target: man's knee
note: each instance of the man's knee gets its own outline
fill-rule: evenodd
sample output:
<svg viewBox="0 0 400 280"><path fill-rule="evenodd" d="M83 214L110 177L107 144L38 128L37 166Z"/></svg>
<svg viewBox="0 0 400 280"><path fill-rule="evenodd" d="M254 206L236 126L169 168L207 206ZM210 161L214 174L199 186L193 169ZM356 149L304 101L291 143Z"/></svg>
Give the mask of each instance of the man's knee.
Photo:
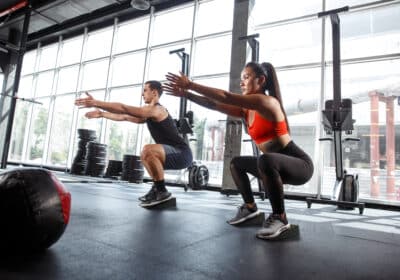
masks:
<svg viewBox="0 0 400 280"><path fill-rule="evenodd" d="M154 151L151 147L151 145L145 145L142 150L141 153L140 158L141 156L141 160L145 162L149 160L153 157L154 157Z"/></svg>

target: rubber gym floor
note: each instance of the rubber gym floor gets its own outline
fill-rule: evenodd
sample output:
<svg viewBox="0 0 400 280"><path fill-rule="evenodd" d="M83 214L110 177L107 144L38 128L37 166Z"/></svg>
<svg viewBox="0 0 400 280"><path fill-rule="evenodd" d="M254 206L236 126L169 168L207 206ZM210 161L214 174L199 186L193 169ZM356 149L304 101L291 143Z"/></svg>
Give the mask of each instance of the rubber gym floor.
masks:
<svg viewBox="0 0 400 280"><path fill-rule="evenodd" d="M286 240L264 241L256 238L255 233L259 226L250 224L239 227L228 225L225 221L233 216L241 200L239 196L227 196L211 191L186 191L179 187L168 187L176 199L176 207L161 209L146 209L139 206L138 197L147 191L151 185L72 176L62 173L56 174L72 194L72 204L70 222L61 238L44 253L30 256L16 256L2 259L0 263L0 279L141 279L337 279L399 279L400 241L400 212L366 208L362 216L357 210L342 211L331 205L313 204L309 210L304 201L285 200L289 221L298 226L298 231L288 235ZM258 206L267 215L270 211L269 202L257 199Z"/></svg>

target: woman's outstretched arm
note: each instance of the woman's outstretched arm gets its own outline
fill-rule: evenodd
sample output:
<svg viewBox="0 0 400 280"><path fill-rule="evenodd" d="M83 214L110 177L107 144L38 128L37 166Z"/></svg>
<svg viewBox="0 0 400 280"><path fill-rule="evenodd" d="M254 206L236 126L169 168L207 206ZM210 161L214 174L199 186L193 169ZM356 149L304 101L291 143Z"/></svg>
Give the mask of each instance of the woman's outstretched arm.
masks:
<svg viewBox="0 0 400 280"><path fill-rule="evenodd" d="M201 106L205 107L209 109L218 111L225 114L235 117L242 118L244 117L244 112L242 108L237 106L225 104L204 96L201 96L185 90L181 90L181 89L174 86L169 83L164 84L163 88L167 93L169 95L186 98L191 101Z"/></svg>
<svg viewBox="0 0 400 280"><path fill-rule="evenodd" d="M225 104L237 106L241 108L256 110L263 110L266 100L266 94L257 94L245 95L234 93L220 89L206 86L193 82L186 76L182 74L178 75L171 73L167 73L166 77L169 82L168 85L174 88L177 88L183 90L191 90L197 92L202 95L208 98L219 102Z"/></svg>

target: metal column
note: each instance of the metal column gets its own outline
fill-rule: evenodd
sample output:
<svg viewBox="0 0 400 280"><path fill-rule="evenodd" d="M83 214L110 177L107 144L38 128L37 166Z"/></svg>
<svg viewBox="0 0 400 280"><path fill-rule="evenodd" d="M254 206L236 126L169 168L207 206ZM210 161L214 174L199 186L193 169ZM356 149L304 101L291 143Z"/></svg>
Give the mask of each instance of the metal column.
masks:
<svg viewBox="0 0 400 280"><path fill-rule="evenodd" d="M4 94L11 96L11 98L4 96L0 105L1 122L0 123L0 135L2 135L0 142L0 146L2 146L0 168L6 168L7 163L14 118L17 98L16 98L18 90L22 66L23 58L25 51L29 25L31 14L31 8L26 8L22 30L12 29L10 31L9 38L10 44L18 46L17 49L10 49L9 52L10 57L9 61L9 65L7 65L5 73L5 83L3 86Z"/></svg>

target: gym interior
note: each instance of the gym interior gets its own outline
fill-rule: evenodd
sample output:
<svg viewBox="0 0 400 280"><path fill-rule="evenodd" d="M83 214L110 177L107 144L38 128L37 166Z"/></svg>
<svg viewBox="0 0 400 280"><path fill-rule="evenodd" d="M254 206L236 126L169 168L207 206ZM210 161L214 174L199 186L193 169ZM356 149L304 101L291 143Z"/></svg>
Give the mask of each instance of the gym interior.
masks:
<svg viewBox="0 0 400 280"><path fill-rule="evenodd" d="M227 0L2 0L0 4L0 225L0 279L397 279L400 250L400 15L400 0L321 0L299 1ZM174 199L153 208L141 207L138 200L151 186L150 176L139 162L143 146L153 141L145 125L84 117L88 109L75 106L74 101L87 91L99 100L142 106L143 83L148 80L165 81L166 73L185 73L193 82L240 93L241 70L247 61L270 62L276 67L292 139L314 160L314 175L305 185L284 185L285 206L292 229L276 240L260 240L254 235L272 209L261 180L251 177L251 185L261 216L235 227L227 223L243 202L231 175L229 165L233 156L261 154L250 138L242 121L202 107L187 99L164 95L159 99L174 119L181 134L189 144L194 158L193 164L184 170L166 171L165 179ZM52 222L54 212L40 209L42 205L63 210L60 221Z"/></svg>

